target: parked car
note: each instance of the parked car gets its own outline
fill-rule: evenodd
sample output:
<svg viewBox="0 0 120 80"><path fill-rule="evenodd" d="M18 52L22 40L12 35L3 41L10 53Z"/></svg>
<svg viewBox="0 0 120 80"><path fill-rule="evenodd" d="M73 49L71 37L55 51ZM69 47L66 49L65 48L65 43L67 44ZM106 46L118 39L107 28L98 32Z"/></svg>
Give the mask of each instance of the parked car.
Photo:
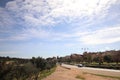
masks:
<svg viewBox="0 0 120 80"><path fill-rule="evenodd" d="M81 64L77 64L78 67L83 67L83 65Z"/></svg>

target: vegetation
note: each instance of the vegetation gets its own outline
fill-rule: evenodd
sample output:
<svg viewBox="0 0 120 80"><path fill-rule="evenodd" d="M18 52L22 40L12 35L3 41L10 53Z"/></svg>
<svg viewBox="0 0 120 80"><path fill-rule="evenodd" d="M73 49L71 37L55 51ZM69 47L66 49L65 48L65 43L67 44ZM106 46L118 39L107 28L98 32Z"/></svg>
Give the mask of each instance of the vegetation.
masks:
<svg viewBox="0 0 120 80"><path fill-rule="evenodd" d="M53 69L56 65L56 58L52 57L54 58L49 58L45 59L40 57L35 58L34 56L32 59L26 59L14 58L4 57L0 57L0 79L3 80L39 80L44 77L50 74L54 71ZM45 76L40 76L43 75Z"/></svg>
<svg viewBox="0 0 120 80"><path fill-rule="evenodd" d="M85 77L81 76L82 75L78 75L75 77L81 80L85 80Z"/></svg>
<svg viewBox="0 0 120 80"><path fill-rule="evenodd" d="M84 52L83 55L77 54L71 54L70 56L60 57L47 58L45 59L41 57L36 57L38 58L32 57L32 59L13 58L7 57L0 57L0 80L39 80L44 77L45 77L50 74L55 70L54 68L56 65L56 63L66 63L74 65L72 64L78 64L80 63L84 65L85 66L94 67L105 68L116 69L120 69L120 50L116 51L114 50L110 50L112 51L98 52ZM80 79L80 76L76 76L79 77Z"/></svg>
<svg viewBox="0 0 120 80"><path fill-rule="evenodd" d="M92 63L90 64L86 64L86 66L91 67L97 68L101 68L114 69L120 69L120 64L111 63L107 64L109 63L104 63L100 65L96 63Z"/></svg>
<svg viewBox="0 0 120 80"><path fill-rule="evenodd" d="M119 59L120 55L120 50L116 51L114 50L110 50L112 51L98 52L84 52L83 55L79 54L72 54L69 56L61 57L57 57L59 63L60 62L66 63L69 64L73 64L71 65L75 64L79 64L80 63L84 65L85 66L91 67L95 67L98 68L96 67L103 68L116 69L120 69L120 63L119 65L120 61L120 57Z"/></svg>
<svg viewBox="0 0 120 80"><path fill-rule="evenodd" d="M89 74L99 76L103 77L114 78L120 80L120 77L113 76L109 76L100 74L96 74L92 73L83 72L83 74Z"/></svg>
<svg viewBox="0 0 120 80"><path fill-rule="evenodd" d="M49 69L51 70L45 70L41 72L40 71L39 78L40 79L42 79L53 73L55 71L56 67L53 68Z"/></svg>

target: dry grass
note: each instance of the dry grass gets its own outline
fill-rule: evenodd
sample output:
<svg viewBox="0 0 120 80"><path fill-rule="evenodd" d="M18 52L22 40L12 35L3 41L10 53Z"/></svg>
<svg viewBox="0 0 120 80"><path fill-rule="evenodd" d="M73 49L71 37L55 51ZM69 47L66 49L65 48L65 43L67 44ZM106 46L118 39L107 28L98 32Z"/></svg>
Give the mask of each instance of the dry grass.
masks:
<svg viewBox="0 0 120 80"><path fill-rule="evenodd" d="M95 74L91 73L83 72L83 74L89 74L102 77L113 78L120 80L120 77L113 76L109 76L100 74Z"/></svg>
<svg viewBox="0 0 120 80"><path fill-rule="evenodd" d="M81 75L77 75L76 78L83 80L86 80L84 79L86 78Z"/></svg>

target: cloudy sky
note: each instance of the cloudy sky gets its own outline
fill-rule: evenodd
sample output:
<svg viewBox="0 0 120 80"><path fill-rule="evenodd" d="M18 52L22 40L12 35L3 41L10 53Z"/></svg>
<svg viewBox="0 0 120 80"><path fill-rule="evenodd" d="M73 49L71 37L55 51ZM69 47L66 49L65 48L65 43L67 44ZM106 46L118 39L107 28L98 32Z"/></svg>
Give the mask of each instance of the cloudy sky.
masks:
<svg viewBox="0 0 120 80"><path fill-rule="evenodd" d="M22 57L26 57L26 58L34 56L50 57L51 56L61 56L68 55L72 53L80 53L84 52L83 48L87 48L87 51L95 51L116 50L120 49L120 0L0 0L0 56Z"/></svg>

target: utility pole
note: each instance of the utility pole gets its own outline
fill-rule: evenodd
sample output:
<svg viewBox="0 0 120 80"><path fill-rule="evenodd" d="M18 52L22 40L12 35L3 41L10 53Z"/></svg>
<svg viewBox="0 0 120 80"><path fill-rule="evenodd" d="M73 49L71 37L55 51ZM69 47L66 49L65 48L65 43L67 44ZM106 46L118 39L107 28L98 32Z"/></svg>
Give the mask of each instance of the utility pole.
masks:
<svg viewBox="0 0 120 80"><path fill-rule="evenodd" d="M90 49L88 48L81 48L81 50L84 52L86 52Z"/></svg>

